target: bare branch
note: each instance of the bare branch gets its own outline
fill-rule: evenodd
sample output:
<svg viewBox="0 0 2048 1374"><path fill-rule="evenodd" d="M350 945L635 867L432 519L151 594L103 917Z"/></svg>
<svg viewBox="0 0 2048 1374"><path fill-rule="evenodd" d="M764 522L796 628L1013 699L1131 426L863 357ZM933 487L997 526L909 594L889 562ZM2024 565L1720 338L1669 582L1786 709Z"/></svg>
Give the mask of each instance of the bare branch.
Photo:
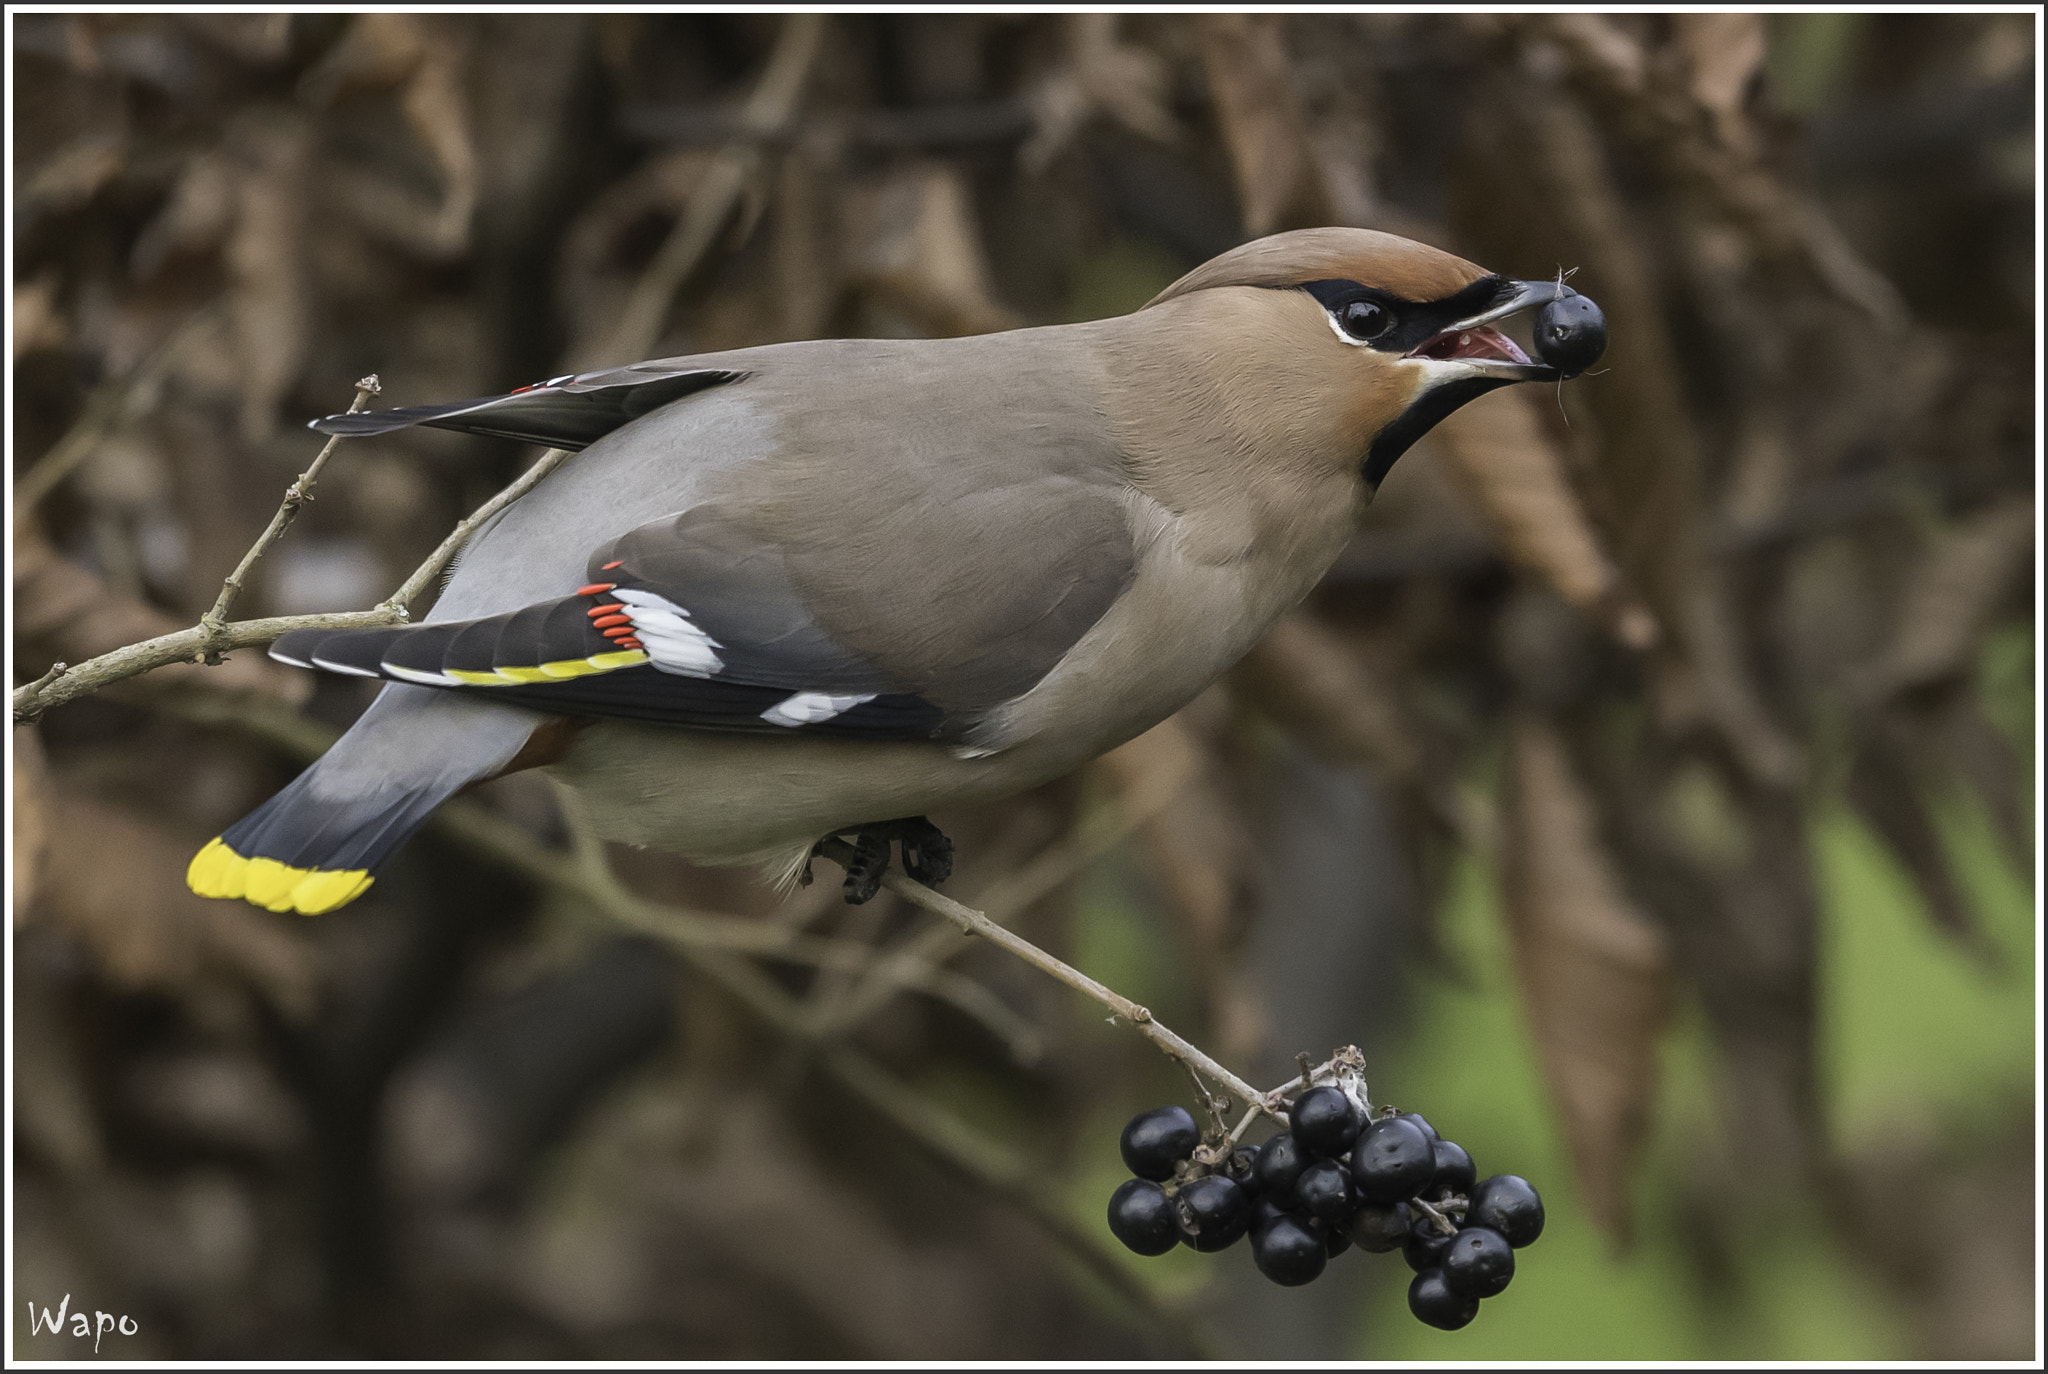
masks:
<svg viewBox="0 0 2048 1374"><path fill-rule="evenodd" d="M398 612L397 618L403 620L406 609L446 568L472 537L493 518L523 496L571 456L574 450L548 449L518 478L459 524L393 595L380 604L378 610Z"/></svg>
<svg viewBox="0 0 2048 1374"><path fill-rule="evenodd" d="M1242 1101L1259 1103L1275 1120L1286 1120L1264 1095L1199 1048L1155 1020L1153 1013L990 920L986 915L946 897L892 870L882 878L883 885L906 899L949 920L967 934L978 935L1087 996L1133 1024L1142 1035L1167 1054L1225 1087ZM818 853L845 867L854 852L846 842L835 837L819 845Z"/></svg>
<svg viewBox="0 0 2048 1374"><path fill-rule="evenodd" d="M1191 775L1188 768L1174 768L1162 776L1148 777L1105 815L1087 817L1075 831L1028 862L995 879L976 899L979 908L992 920L1013 917L1075 877L1090 860L1102 854L1160 813L1175 797ZM933 925L907 938L872 966L864 980L816 1016L820 1034L843 1034L855 1028L889 1002L898 986L906 985L921 969L950 959L963 948L956 925Z"/></svg>
<svg viewBox="0 0 2048 1374"><path fill-rule="evenodd" d="M408 605L434 580L479 528L530 490L571 455L567 450L548 450L526 472L460 524L390 598L369 610L265 618L211 626L205 623L111 651L59 674L51 674L14 690L11 702L16 725L30 722L53 707L97 691L110 684L175 663L191 661L217 663L221 655L236 649L266 644L291 631L303 629L348 630L406 623Z"/></svg>
<svg viewBox="0 0 2048 1374"><path fill-rule="evenodd" d="M279 508L265 530L225 580L215 604L201 619L201 627L217 632L224 624L230 610L244 588L247 575L273 544L283 536L305 504L311 501L313 488L322 469L341 441L341 435L333 435L325 444L309 466L288 489ZM348 413L360 412L371 397L381 393L381 384L374 373L359 380Z"/></svg>
<svg viewBox="0 0 2048 1374"><path fill-rule="evenodd" d="M55 663L39 678L33 683L27 685L24 690L33 695L40 692L67 672L69 665L60 661Z"/></svg>

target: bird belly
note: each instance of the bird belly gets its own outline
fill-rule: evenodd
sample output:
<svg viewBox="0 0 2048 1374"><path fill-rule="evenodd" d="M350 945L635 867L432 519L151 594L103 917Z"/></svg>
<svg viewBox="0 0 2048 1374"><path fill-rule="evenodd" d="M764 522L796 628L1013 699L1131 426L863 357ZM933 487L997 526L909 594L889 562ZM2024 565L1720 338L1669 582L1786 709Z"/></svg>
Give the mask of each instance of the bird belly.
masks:
<svg viewBox="0 0 2048 1374"><path fill-rule="evenodd" d="M564 758L547 770L576 793L581 810L598 834L622 842L666 849L703 864L781 863L826 835L866 823L915 816L1008 796L1058 776L1086 760L1075 748L1043 742L985 757L964 758L935 743L710 732L605 720L583 730Z"/></svg>

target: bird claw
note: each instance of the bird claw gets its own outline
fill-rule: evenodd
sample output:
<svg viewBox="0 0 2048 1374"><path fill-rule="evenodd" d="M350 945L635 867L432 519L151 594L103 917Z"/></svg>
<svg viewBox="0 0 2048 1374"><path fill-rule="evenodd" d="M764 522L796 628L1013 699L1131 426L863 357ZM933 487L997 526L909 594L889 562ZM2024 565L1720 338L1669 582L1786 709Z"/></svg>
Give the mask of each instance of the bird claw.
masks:
<svg viewBox="0 0 2048 1374"><path fill-rule="evenodd" d="M852 833L854 853L845 869L844 898L849 905L861 905L875 896L890 865L890 840L900 842L905 872L914 880L932 888L944 882L953 871L954 843L925 817L914 817L862 826Z"/></svg>
<svg viewBox="0 0 2048 1374"><path fill-rule="evenodd" d="M951 875L954 859L954 846L952 841L926 818L916 817L900 823L904 828L899 837L905 871L913 879L929 887L937 887Z"/></svg>
<svg viewBox="0 0 2048 1374"><path fill-rule="evenodd" d="M889 866L890 854L888 840L865 828L855 836L853 842L854 854L846 866L843 888L845 902L850 905L861 905L874 897L880 889L881 881Z"/></svg>

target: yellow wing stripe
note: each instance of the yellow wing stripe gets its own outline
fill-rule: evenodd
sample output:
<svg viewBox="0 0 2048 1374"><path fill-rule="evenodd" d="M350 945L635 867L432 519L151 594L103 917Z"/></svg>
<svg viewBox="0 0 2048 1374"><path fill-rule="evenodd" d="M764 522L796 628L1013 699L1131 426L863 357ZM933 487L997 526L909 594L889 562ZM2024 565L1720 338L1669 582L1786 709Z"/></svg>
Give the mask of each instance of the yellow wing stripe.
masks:
<svg viewBox="0 0 2048 1374"><path fill-rule="evenodd" d="M555 661L532 667L500 667L487 671L446 669L446 675L471 686L500 686L553 681L613 671L648 661L645 651L626 650L602 653L584 659Z"/></svg>
<svg viewBox="0 0 2048 1374"><path fill-rule="evenodd" d="M325 870L297 868L266 857L247 858L238 854L217 837L200 850L188 866L187 881L191 891L208 898L242 899L275 912L293 911L310 915L332 911L356 899L375 881L366 870Z"/></svg>

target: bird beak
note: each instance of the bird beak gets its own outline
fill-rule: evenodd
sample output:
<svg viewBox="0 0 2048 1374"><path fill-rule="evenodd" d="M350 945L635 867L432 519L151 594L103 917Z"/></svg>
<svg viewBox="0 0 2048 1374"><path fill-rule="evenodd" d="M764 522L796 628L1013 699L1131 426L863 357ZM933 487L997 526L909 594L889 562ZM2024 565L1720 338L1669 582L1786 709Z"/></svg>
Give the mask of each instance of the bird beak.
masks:
<svg viewBox="0 0 2048 1374"><path fill-rule="evenodd" d="M1559 380L1565 375L1557 366L1532 361L1517 344L1491 323L1578 293L1558 282L1512 281L1504 282L1502 291L1485 311L1460 320L1407 354L1410 358L1463 362L1480 374L1506 382Z"/></svg>

